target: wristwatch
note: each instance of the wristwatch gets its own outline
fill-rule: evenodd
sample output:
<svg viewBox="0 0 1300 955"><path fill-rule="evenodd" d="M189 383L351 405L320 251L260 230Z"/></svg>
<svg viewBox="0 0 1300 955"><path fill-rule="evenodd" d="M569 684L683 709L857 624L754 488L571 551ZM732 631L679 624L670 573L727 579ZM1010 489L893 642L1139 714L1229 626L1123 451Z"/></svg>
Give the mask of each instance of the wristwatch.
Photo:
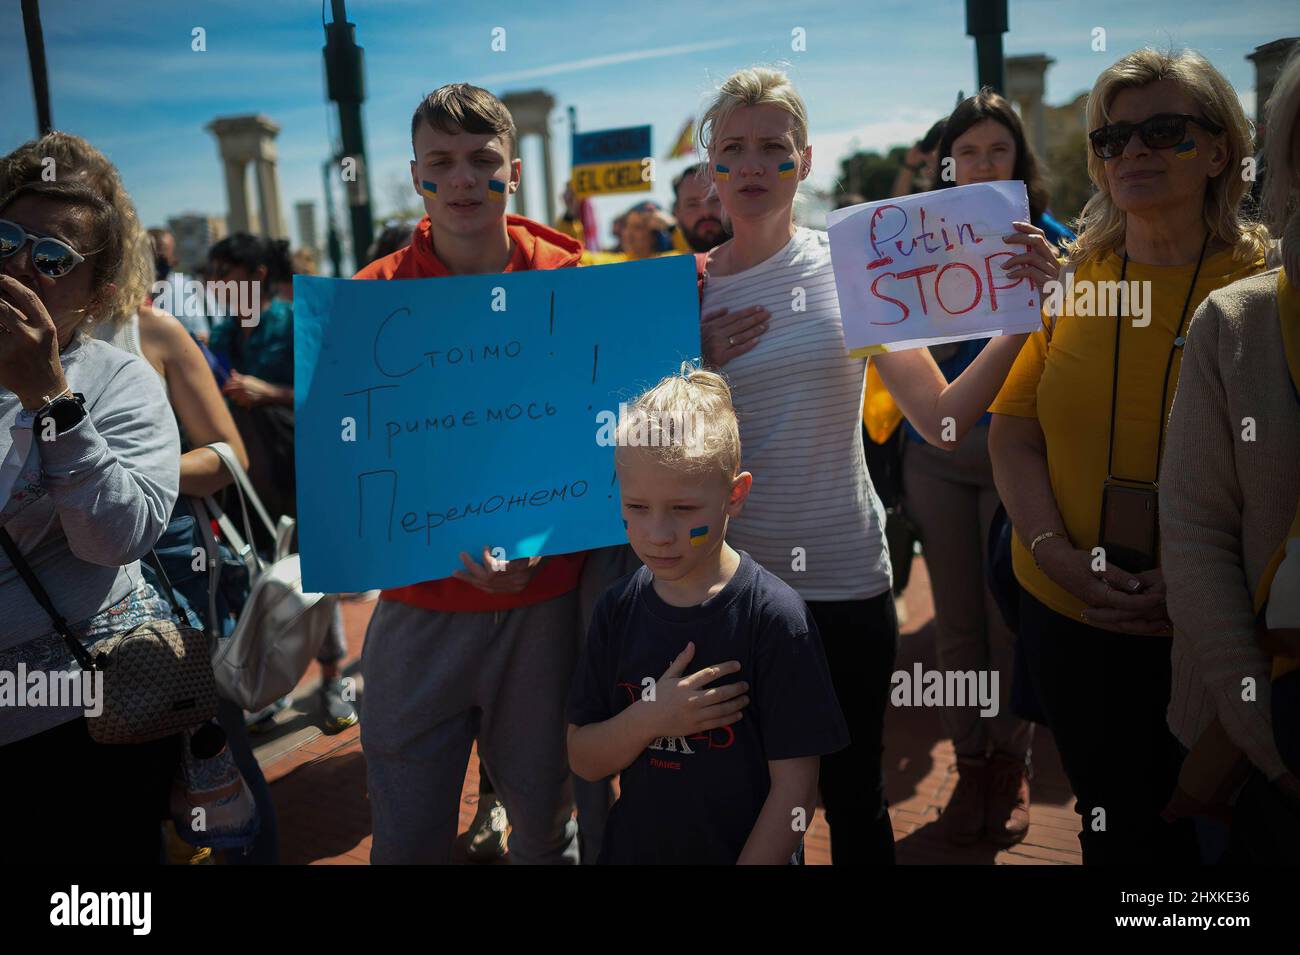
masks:
<svg viewBox="0 0 1300 955"><path fill-rule="evenodd" d="M70 392L53 399L34 413L34 430L39 432L44 429L46 420L53 420L56 434L64 432L76 426L86 416L84 394Z"/></svg>

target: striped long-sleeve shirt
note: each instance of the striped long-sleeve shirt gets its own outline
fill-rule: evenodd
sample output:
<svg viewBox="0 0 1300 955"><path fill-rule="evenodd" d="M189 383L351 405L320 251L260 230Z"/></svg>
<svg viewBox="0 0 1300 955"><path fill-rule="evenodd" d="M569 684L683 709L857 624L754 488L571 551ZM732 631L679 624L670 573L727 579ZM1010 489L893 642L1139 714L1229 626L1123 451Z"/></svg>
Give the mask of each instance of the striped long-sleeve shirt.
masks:
<svg viewBox="0 0 1300 955"><path fill-rule="evenodd" d="M753 473L753 487L742 513L731 522L727 539L795 589L807 601L836 601L871 598L891 587L890 565L883 530L884 515L865 466L861 428L866 359L847 356L826 233L801 227L787 245L769 259L736 275L707 277L702 310L763 305L772 315L769 328L752 350L728 362L722 369L730 384L740 424L743 468Z"/></svg>

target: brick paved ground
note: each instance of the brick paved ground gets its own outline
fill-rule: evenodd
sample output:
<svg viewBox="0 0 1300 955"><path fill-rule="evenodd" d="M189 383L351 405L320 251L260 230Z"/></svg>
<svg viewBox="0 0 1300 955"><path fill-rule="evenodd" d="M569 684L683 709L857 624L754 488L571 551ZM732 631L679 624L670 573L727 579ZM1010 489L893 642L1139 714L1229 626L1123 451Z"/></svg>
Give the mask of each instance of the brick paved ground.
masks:
<svg viewBox="0 0 1300 955"><path fill-rule="evenodd" d="M984 844L958 849L945 843L936 822L955 784L955 760L950 741L943 739L938 711L920 708L890 708L885 728L886 786L900 864L1078 864L1080 860L1073 800L1049 732L1040 727L1035 737L1032 826L1025 842L1006 851ZM299 686L293 707L278 716L276 733L254 740L277 807L283 862L295 864L367 864L370 847L370 820L358 726L336 736L324 736L316 726L319 712L313 695L320 676L314 667ZM902 640L896 669L909 669L917 659L927 668L935 667L929 580L919 558L903 600ZM343 605L350 652L344 672L359 678L358 657L373 603L350 603ZM828 831L819 809L806 838L806 862L825 865L830 861ZM461 831L466 831L477 809L477 756L472 754L462 794Z"/></svg>

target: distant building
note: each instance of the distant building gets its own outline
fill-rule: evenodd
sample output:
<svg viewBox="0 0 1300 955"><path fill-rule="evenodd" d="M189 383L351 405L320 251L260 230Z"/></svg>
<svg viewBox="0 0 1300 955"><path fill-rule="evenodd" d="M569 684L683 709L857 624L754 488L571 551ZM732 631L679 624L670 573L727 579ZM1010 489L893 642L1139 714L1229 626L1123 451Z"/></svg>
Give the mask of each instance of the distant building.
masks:
<svg viewBox="0 0 1300 955"><path fill-rule="evenodd" d="M299 236L299 247L311 250L319 259L321 250L316 224L315 203L310 201L300 201L295 204L295 211Z"/></svg>
<svg viewBox="0 0 1300 955"><path fill-rule="evenodd" d="M1254 64L1256 76L1256 124L1263 124L1265 106L1271 95L1274 85L1289 54L1300 42L1300 37L1288 37L1275 40L1257 47L1245 57Z"/></svg>
<svg viewBox="0 0 1300 955"><path fill-rule="evenodd" d="M193 213L187 213L168 219L168 226L175 239L177 262L175 270L192 274L206 267L208 252L212 245L227 235L226 222L223 217L209 216Z"/></svg>

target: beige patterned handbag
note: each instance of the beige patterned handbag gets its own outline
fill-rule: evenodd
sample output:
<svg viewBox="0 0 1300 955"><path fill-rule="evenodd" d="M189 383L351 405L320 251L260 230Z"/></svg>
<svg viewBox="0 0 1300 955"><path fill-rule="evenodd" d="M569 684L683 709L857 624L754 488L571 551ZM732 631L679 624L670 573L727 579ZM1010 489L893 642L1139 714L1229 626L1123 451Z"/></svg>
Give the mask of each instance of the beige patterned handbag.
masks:
<svg viewBox="0 0 1300 955"><path fill-rule="evenodd" d="M6 530L0 527L0 545L85 672L96 671L103 673L102 713L86 720L91 738L102 744L137 744L159 739L216 717L217 697L208 638L204 633L169 619L150 620L95 644L93 656L72 633ZM158 567L172 607L177 605L170 583Z"/></svg>

